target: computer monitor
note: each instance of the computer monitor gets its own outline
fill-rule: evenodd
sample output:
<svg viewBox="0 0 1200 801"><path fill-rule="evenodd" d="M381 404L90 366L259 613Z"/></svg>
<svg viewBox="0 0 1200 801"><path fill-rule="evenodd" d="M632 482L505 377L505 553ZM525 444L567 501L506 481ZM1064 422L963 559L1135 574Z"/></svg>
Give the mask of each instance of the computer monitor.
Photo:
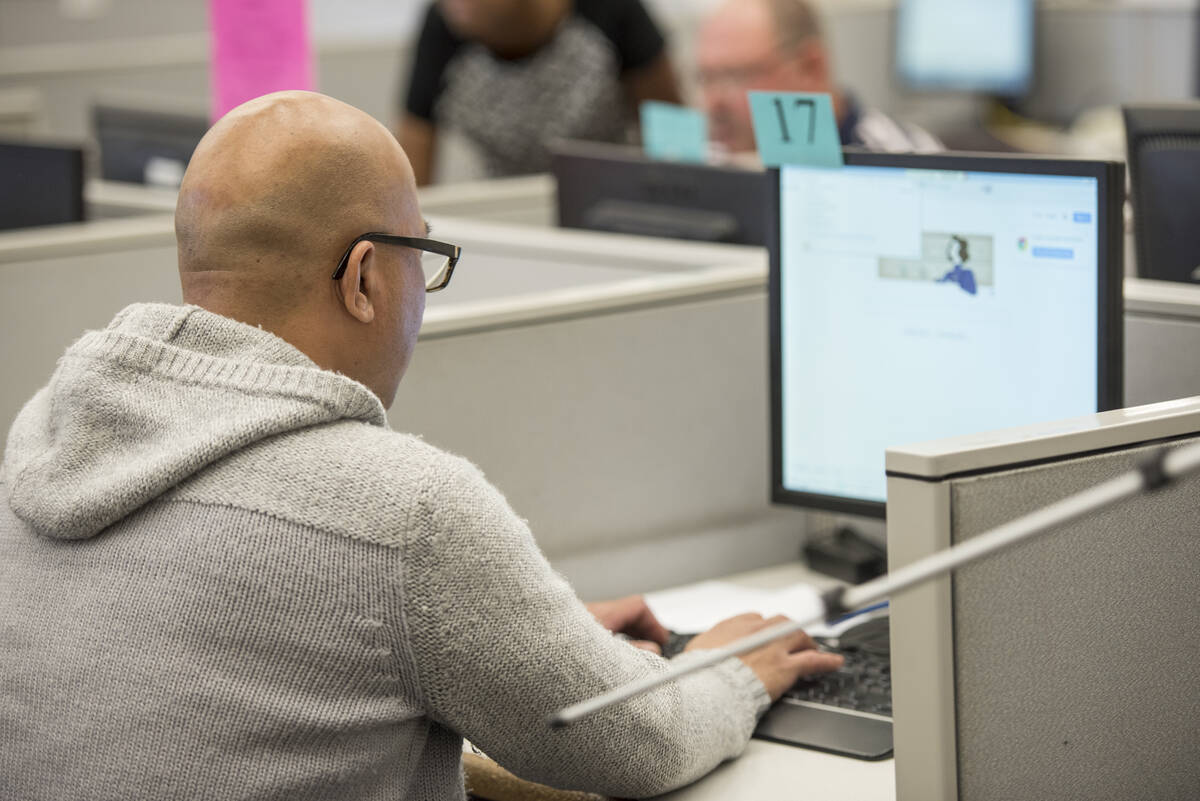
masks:
<svg viewBox="0 0 1200 801"><path fill-rule="evenodd" d="M897 11L895 34L895 69L902 82L910 88L925 91L970 91L1010 97L1024 95L1032 84L1034 69L1034 0L901 0Z"/></svg>
<svg viewBox="0 0 1200 801"><path fill-rule="evenodd" d="M84 220L84 157L82 148L17 142L0 142L0 223L0 229L11 229L76 222Z"/></svg>
<svg viewBox="0 0 1200 801"><path fill-rule="evenodd" d="M211 125L205 116L137 108L97 105L92 110L94 134L99 144L101 175L104 180L172 187L178 186L195 147Z"/></svg>
<svg viewBox="0 0 1200 801"><path fill-rule="evenodd" d="M908 155L846 152L846 166L837 170L788 165L772 172L769 298L774 502L883 518L886 504L885 448L907 443L1035 423L1120 407L1122 396L1122 165L1115 163L954 154Z"/></svg>
<svg viewBox="0 0 1200 801"><path fill-rule="evenodd" d="M1168 105L1130 105L1123 108L1127 137L1127 163L1129 167L1138 277L1200 284L1200 227L1196 219L1196 208L1200 201L1200 102Z"/></svg>
<svg viewBox="0 0 1200 801"><path fill-rule="evenodd" d="M767 223L762 214L770 186L766 172L759 170L649 160L634 149L593 143L573 142L557 145L551 163L557 186L558 223L562 227L733 244L766 245Z"/></svg>

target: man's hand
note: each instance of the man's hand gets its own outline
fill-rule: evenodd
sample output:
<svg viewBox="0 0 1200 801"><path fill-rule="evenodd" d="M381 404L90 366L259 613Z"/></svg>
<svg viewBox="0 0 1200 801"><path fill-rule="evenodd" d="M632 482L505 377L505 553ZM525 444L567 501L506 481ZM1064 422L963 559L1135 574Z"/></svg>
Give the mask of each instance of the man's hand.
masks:
<svg viewBox="0 0 1200 801"><path fill-rule="evenodd" d="M623 634L631 638L634 646L661 654L661 646L667 642L668 631L657 619L640 594L615 600L590 603L586 605L589 611L604 627L613 632Z"/></svg>
<svg viewBox="0 0 1200 801"><path fill-rule="evenodd" d="M752 669L765 686L772 700L776 700L800 678L808 675L836 670L842 667L844 660L842 656L818 651L811 637L801 630L739 657ZM691 640L685 650L718 648L744 637L788 620L784 615L766 619L756 613L748 613L724 620L708 631Z"/></svg>

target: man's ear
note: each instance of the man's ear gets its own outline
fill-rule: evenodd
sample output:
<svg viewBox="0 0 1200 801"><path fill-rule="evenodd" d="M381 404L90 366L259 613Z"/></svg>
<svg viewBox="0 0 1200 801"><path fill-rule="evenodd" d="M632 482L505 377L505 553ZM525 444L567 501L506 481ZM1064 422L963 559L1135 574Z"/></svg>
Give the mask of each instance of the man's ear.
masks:
<svg viewBox="0 0 1200 801"><path fill-rule="evenodd" d="M373 285L375 262L374 255L375 247L370 241L363 241L356 244L349 256L346 268L338 283L338 288L343 306L350 315L362 323L369 323L373 321L375 310L367 291L368 283Z"/></svg>

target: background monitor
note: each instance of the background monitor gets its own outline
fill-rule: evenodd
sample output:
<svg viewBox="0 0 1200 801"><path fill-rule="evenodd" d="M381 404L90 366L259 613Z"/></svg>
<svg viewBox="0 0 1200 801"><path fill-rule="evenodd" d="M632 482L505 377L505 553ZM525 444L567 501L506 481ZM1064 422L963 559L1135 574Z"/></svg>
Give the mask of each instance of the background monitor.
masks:
<svg viewBox="0 0 1200 801"><path fill-rule="evenodd" d="M1200 202L1200 102L1171 105L1132 105L1124 107L1138 277L1192 283L1200 283L1200 227L1196 210Z"/></svg>
<svg viewBox="0 0 1200 801"><path fill-rule="evenodd" d="M82 148L11 142L0 142L0 222L0 230L78 222L84 220L84 157Z"/></svg>
<svg viewBox="0 0 1200 801"><path fill-rule="evenodd" d="M764 171L650 160L633 149L592 143L570 142L556 147L551 167L557 183L558 220L561 227L734 244L765 245L768 226L762 213L771 185Z"/></svg>
<svg viewBox="0 0 1200 801"><path fill-rule="evenodd" d="M1032 82L1034 70L1034 0L901 0L896 15L895 68L902 82L912 89L936 91L972 91L1004 96L1020 96L1027 92Z"/></svg>
<svg viewBox="0 0 1200 801"><path fill-rule="evenodd" d="M1119 407L1122 395L1121 193L1124 172L1120 164L993 156L846 153L846 167L832 170L788 165L776 171L770 218L778 225L769 242L773 500L803 506L884 518L886 497L885 448L916 442L1065 418Z"/></svg>
<svg viewBox="0 0 1200 801"><path fill-rule="evenodd" d="M102 105L93 106L93 126L100 152L101 177L105 180L170 187L178 187L188 162L196 146L210 126L207 117L170 112Z"/></svg>

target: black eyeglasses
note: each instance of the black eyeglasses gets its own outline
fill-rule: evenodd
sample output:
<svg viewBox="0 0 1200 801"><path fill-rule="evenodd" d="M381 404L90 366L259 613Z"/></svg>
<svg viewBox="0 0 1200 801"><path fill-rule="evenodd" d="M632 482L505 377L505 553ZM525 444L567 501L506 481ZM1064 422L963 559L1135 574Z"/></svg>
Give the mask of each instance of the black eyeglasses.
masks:
<svg viewBox="0 0 1200 801"><path fill-rule="evenodd" d="M352 241L341 258L337 268L332 277L335 281L340 280L344 273L353 248L362 241L399 245L414 248L422 251L422 268L425 278L425 286L427 293L444 289L448 284L461 254L461 248L455 245L423 238L392 235L376 232L371 232L360 235Z"/></svg>

